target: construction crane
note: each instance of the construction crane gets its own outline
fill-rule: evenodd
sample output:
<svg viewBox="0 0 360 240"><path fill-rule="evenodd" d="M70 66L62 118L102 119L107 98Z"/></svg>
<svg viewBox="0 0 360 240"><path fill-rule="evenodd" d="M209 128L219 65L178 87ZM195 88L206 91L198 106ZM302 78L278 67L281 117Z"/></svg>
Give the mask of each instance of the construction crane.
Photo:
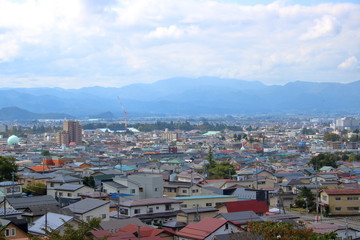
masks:
<svg viewBox="0 0 360 240"><path fill-rule="evenodd" d="M117 96L117 98L120 104L122 111L124 115L124 126L126 132L127 130L127 113L129 113L125 110L124 105L121 100L119 96Z"/></svg>

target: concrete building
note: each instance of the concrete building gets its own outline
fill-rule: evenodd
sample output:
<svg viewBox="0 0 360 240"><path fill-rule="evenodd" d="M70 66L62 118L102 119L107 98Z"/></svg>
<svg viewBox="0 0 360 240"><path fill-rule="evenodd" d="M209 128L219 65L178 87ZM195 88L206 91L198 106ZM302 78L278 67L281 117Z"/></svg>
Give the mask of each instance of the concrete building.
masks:
<svg viewBox="0 0 360 240"><path fill-rule="evenodd" d="M339 129L344 130L342 129L351 130L359 129L360 127L360 122L359 120L352 117L342 117L344 118L337 119L336 122L336 128Z"/></svg>
<svg viewBox="0 0 360 240"><path fill-rule="evenodd" d="M325 212L327 212L332 215L359 215L360 205L360 189L324 189L320 194L320 204Z"/></svg>
<svg viewBox="0 0 360 240"><path fill-rule="evenodd" d="M82 143L82 128L78 121L70 120L63 122L63 130L59 132L57 136L58 144L63 145L69 145L70 143L74 143L77 145L81 145Z"/></svg>

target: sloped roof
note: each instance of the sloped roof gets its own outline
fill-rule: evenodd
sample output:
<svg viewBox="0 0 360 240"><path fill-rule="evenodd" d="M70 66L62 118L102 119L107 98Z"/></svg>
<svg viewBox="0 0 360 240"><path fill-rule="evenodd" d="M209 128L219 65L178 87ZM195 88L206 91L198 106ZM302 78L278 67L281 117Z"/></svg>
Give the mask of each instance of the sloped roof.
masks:
<svg viewBox="0 0 360 240"><path fill-rule="evenodd" d="M326 189L322 190L327 194L330 195L359 195L360 193L360 189Z"/></svg>
<svg viewBox="0 0 360 240"><path fill-rule="evenodd" d="M67 175L61 175L59 176L48 181L48 182L53 183L61 183L78 182L82 180L79 178L74 177Z"/></svg>
<svg viewBox="0 0 360 240"><path fill-rule="evenodd" d="M144 223L138 218L119 219L115 219L111 218L110 220L106 221L101 221L100 225L102 229L106 230L110 232L115 232L124 227L130 224L133 224L141 226L149 226Z"/></svg>
<svg viewBox="0 0 360 240"><path fill-rule="evenodd" d="M58 203L55 199L55 198L49 195L45 195L43 196L37 196L21 198L7 198L7 200L13 208L18 209L23 209L27 208L31 206L37 206L54 205L58 205Z"/></svg>
<svg viewBox="0 0 360 240"><path fill-rule="evenodd" d="M55 230L64 225L65 223L70 221L74 219L75 218L70 216L54 213L49 212L46 217L45 215L41 217L34 222L32 226L29 227L29 232L32 232L37 234L44 235L46 231L42 230L45 229L45 220L47 220L47 226L48 230L52 229Z"/></svg>
<svg viewBox="0 0 360 240"><path fill-rule="evenodd" d="M223 213L218 216L220 216L225 219L230 221L242 224L246 224L248 222L255 222L264 221L262 218L257 215L252 211L244 211L240 212L235 212L227 213Z"/></svg>
<svg viewBox="0 0 360 240"><path fill-rule="evenodd" d="M85 213L109 203L109 201L98 200L98 199L87 198L72 204L71 204L65 207L66 208L70 209L73 213L81 214Z"/></svg>
<svg viewBox="0 0 360 240"><path fill-rule="evenodd" d="M205 218L199 222L195 223L191 223L189 224L178 232L178 236L184 237L192 239L204 239L212 233L214 232L225 224L229 222L229 221L221 219L211 218Z"/></svg>
<svg viewBox="0 0 360 240"><path fill-rule="evenodd" d="M56 188L55 189L55 190L70 191L75 191L83 187L85 187L85 185L81 184L71 184L68 183L64 184Z"/></svg>

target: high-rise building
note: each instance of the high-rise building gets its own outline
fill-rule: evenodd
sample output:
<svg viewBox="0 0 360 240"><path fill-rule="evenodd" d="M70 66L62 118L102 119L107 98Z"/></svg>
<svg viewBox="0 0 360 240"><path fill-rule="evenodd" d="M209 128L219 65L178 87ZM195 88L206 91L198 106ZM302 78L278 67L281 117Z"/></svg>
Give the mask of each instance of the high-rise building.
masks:
<svg viewBox="0 0 360 240"><path fill-rule="evenodd" d="M82 130L81 126L78 121L70 120L63 122L63 130L58 133L58 143L61 145L69 145L70 143L74 143L77 145L81 145L82 143Z"/></svg>
<svg viewBox="0 0 360 240"><path fill-rule="evenodd" d="M359 129L360 127L360 122L359 120L352 117L345 117L336 120L336 128L339 129L344 130L342 129L352 130Z"/></svg>

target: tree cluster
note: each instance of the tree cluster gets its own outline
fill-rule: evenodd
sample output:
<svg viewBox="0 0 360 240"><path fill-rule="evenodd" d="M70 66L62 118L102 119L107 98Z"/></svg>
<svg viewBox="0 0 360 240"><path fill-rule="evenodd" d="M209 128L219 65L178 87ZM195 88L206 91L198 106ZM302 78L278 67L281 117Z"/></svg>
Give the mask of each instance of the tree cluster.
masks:
<svg viewBox="0 0 360 240"><path fill-rule="evenodd" d="M18 168L18 167L15 162L15 158L11 157L8 157L0 156L0 181L11 181L13 176L12 175L17 172ZM14 180L16 180L16 176L15 174Z"/></svg>
<svg viewBox="0 0 360 240"><path fill-rule="evenodd" d="M336 141L339 141L341 139L340 135L333 133L325 133L324 137L323 138L324 141L334 141L332 142Z"/></svg>
<svg viewBox="0 0 360 240"><path fill-rule="evenodd" d="M304 226L296 226L290 223L282 222L273 222L267 221L269 222L248 222L248 229L251 233L263 236L265 240L272 240L276 239L287 240L305 240L303 239L312 240L335 240L337 236L337 233L323 234L314 233L312 229L309 229Z"/></svg>
<svg viewBox="0 0 360 240"><path fill-rule="evenodd" d="M338 161L343 160L341 155L340 155L336 153L321 153L311 159L309 163L309 164L313 166L313 168L317 170L323 167L324 166L330 166L336 168L337 168L338 165L337 164Z"/></svg>

